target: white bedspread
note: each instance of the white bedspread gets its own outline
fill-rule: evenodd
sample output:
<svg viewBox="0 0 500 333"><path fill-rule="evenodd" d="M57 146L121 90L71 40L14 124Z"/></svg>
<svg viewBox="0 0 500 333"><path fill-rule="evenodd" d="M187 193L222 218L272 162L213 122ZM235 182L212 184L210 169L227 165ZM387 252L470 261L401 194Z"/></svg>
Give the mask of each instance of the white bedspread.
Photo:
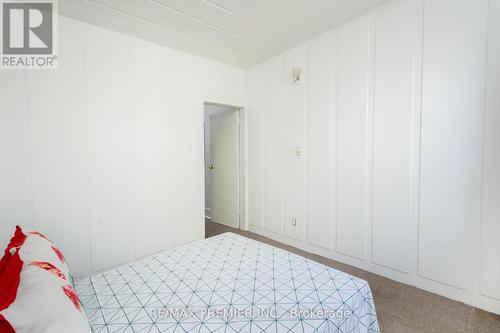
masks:
<svg viewBox="0 0 500 333"><path fill-rule="evenodd" d="M226 233L212 238L191 243L93 276L76 282L76 288L95 332L344 332L380 332L371 291L366 281L296 255L232 233Z"/></svg>

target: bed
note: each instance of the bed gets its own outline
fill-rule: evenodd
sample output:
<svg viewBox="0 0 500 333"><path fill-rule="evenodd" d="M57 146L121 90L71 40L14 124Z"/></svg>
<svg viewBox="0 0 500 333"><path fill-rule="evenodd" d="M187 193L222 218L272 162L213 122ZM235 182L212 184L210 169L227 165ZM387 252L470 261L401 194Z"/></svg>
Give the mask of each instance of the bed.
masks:
<svg viewBox="0 0 500 333"><path fill-rule="evenodd" d="M94 332L344 332L380 332L371 291L367 282L342 272L291 253L232 233L227 233L185 245L76 281L76 289Z"/></svg>

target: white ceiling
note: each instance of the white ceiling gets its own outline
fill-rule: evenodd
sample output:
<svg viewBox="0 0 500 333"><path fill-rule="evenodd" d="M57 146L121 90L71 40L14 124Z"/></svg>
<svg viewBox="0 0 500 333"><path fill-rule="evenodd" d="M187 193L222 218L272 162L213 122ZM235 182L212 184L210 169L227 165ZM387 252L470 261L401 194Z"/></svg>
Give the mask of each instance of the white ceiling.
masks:
<svg viewBox="0 0 500 333"><path fill-rule="evenodd" d="M297 44L365 13L390 0L60 0L59 5L61 14L73 18L171 47L222 62L242 67L248 67L283 51Z"/></svg>

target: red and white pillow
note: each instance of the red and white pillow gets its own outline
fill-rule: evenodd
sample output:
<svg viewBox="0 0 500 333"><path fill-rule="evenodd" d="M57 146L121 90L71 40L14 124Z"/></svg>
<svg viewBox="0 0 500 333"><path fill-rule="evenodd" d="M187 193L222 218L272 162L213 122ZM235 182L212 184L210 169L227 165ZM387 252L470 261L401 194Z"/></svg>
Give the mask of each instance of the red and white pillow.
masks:
<svg viewBox="0 0 500 333"><path fill-rule="evenodd" d="M28 332L53 333L64 332L87 333L91 332L85 312L74 289L72 278L64 257L61 251L45 236L35 231L23 231L20 227L16 227L16 232L5 251L4 256L0 261L0 333L21 333Z"/></svg>

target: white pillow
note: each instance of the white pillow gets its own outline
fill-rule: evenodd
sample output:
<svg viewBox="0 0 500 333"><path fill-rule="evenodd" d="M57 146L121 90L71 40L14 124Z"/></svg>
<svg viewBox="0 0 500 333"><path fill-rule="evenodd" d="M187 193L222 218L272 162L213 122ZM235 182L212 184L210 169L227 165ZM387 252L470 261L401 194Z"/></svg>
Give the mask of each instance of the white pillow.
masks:
<svg viewBox="0 0 500 333"><path fill-rule="evenodd" d="M72 333L87 333L92 332L89 326L88 320L81 304L72 286L54 274L36 266L25 264L21 273L21 277L15 301L6 309L0 313L10 324L16 333L26 333L30 332L45 333L61 333L65 332Z"/></svg>
<svg viewBox="0 0 500 333"><path fill-rule="evenodd" d="M63 254L56 245L55 245L44 235L38 232L29 230L30 231L22 231L27 236L23 244L20 248L20 252L19 252L21 260L26 264L33 261L47 262L52 264L62 271L70 284L73 284L73 279Z"/></svg>
<svg viewBox="0 0 500 333"><path fill-rule="evenodd" d="M82 305L74 289L70 272L60 251L47 239L42 235L36 233L22 232L27 236L22 245L9 249L13 255L8 264L13 266L22 262L22 269L6 270L2 278L9 274L19 276L19 282L14 300L4 309L0 311L0 333L70 333L88 333L92 332L86 315Z"/></svg>

